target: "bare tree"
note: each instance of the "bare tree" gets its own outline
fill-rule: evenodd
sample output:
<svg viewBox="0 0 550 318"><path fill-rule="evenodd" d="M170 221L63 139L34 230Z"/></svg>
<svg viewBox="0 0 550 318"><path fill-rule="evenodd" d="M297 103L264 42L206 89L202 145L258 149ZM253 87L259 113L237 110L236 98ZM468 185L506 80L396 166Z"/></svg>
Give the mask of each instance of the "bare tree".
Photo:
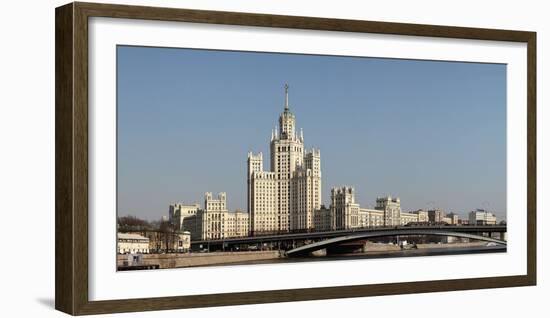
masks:
<svg viewBox="0 0 550 318"><path fill-rule="evenodd" d="M165 220L161 220L159 226L159 232L161 233L166 253L170 252L170 250L174 248L173 247L175 243L174 239L176 235L175 234L175 227L170 222Z"/></svg>
<svg viewBox="0 0 550 318"><path fill-rule="evenodd" d="M135 216L129 215L125 216L119 217L117 219L118 227L119 231L127 232L134 231L140 231L151 230L152 228L151 224L146 220L141 219Z"/></svg>

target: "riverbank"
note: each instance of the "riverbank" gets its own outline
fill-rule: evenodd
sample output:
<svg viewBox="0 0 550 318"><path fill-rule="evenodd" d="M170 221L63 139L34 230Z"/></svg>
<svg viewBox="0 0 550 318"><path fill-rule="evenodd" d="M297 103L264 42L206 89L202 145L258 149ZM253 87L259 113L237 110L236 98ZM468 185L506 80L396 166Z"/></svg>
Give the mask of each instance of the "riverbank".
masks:
<svg viewBox="0 0 550 318"><path fill-rule="evenodd" d="M417 244L417 248L419 249L423 249L444 248L455 248L476 247L480 247L487 246L487 242L484 242L479 241L475 242L461 242L453 243L439 244L435 243Z"/></svg>
<svg viewBox="0 0 550 318"><path fill-rule="evenodd" d="M487 246L487 243L479 242L436 244L438 243L417 244L416 249L402 249L398 246L394 244L388 244L367 242L364 246L364 250L360 252L329 255L320 255L307 257L291 258L284 256L282 252L274 251L217 252L203 253L181 253L159 254L143 254L139 263L140 267L154 266L161 269L209 266L259 264L297 262L327 260L336 260L378 258L422 256L448 255L505 252L507 247L497 246ZM128 255L117 255L117 266L128 266Z"/></svg>
<svg viewBox="0 0 550 318"><path fill-rule="evenodd" d="M244 252L222 252L200 253L180 253L158 254L143 254L141 257L140 265L153 266L158 265L160 269L173 268L229 264L236 263L260 261L277 260L280 256L279 251L248 251ZM127 266L128 259L128 255L117 255L117 266Z"/></svg>

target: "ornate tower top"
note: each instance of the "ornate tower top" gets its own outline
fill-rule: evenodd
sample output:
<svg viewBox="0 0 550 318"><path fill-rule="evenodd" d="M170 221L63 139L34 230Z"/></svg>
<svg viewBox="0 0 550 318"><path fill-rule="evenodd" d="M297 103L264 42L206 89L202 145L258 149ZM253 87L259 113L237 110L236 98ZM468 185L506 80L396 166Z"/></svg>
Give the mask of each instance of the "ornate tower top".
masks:
<svg viewBox="0 0 550 318"><path fill-rule="evenodd" d="M295 118L289 108L288 97L288 93L289 85L285 83L284 89L285 87L285 100L284 111L279 118L280 134L281 139L288 139L293 140L298 138L295 134ZM278 139L275 136L274 139Z"/></svg>

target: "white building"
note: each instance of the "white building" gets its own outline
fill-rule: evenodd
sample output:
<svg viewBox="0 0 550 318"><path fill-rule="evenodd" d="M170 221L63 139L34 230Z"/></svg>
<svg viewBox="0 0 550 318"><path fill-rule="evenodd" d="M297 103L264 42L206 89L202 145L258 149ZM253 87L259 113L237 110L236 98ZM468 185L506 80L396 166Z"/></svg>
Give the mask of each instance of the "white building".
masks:
<svg viewBox="0 0 550 318"><path fill-rule="evenodd" d="M264 233L283 233L293 230L314 229L314 211L321 209L321 173L320 150L305 151L303 131L298 135L296 128L295 116L290 110L288 100L288 85L285 85L285 102L284 109L279 118L279 128L272 131L270 147L270 171L263 171L263 157L262 153L257 154L249 153L247 162L248 208L250 215L250 230L252 235Z"/></svg>
<svg viewBox="0 0 550 318"><path fill-rule="evenodd" d="M442 222L446 224L451 225L453 220L451 220L453 219L447 216L446 216L442 218L441 221Z"/></svg>
<svg viewBox="0 0 550 318"><path fill-rule="evenodd" d="M390 196L385 197L378 197L376 200L376 204L375 209L377 210L384 211L384 226L396 226L401 225L401 213L400 198L393 198Z"/></svg>
<svg viewBox="0 0 550 318"><path fill-rule="evenodd" d="M117 248L119 254L132 254L145 253L143 254L149 253L149 238L142 236L138 234L124 233L117 233Z"/></svg>
<svg viewBox="0 0 550 318"><path fill-rule="evenodd" d="M177 241L174 249L178 252L186 252L190 250L191 244L191 233L188 231L184 231L176 234L177 236Z"/></svg>
<svg viewBox="0 0 550 318"><path fill-rule="evenodd" d="M450 219L451 223L450 224L454 225L458 225L459 223L459 216L455 213L449 213L448 215L447 213L447 217Z"/></svg>
<svg viewBox="0 0 550 318"><path fill-rule="evenodd" d="M400 217L401 217L400 221L400 225L406 225L410 223L415 223L419 222L419 216L417 213L411 212L401 212Z"/></svg>
<svg viewBox="0 0 550 318"><path fill-rule="evenodd" d="M218 194L217 198L213 197L212 192L205 193L204 210L199 209L196 214L183 219L183 228L191 233L191 240L202 240L219 239L235 237L244 237L249 235L249 217L248 213L239 211L231 212L227 211L226 194L222 192Z"/></svg>
<svg viewBox="0 0 550 318"><path fill-rule="evenodd" d="M177 203L169 205L169 220L171 224L173 224L176 230L188 230L183 228L184 219L191 216L196 215L200 209L200 205L196 203L194 204Z"/></svg>
<svg viewBox="0 0 550 318"><path fill-rule="evenodd" d="M335 188L331 188L331 206L332 230L341 230L355 228L359 228L360 221L359 212L360 208L359 204L355 202L355 195L353 187L343 186L345 187Z"/></svg>
<svg viewBox="0 0 550 318"><path fill-rule="evenodd" d="M421 209L414 211L408 213L411 213L416 214L418 219L417 220L416 222L423 223L429 222L429 212Z"/></svg>
<svg viewBox="0 0 550 318"><path fill-rule="evenodd" d="M429 222L438 223L444 222L445 214L445 213L443 210L439 209L433 209L428 211L429 221Z"/></svg>
<svg viewBox="0 0 550 318"><path fill-rule="evenodd" d="M377 227L384 226L384 211L382 211L374 209L360 208L360 216L362 220L363 220L361 224L365 224L366 222L366 227Z"/></svg>
<svg viewBox="0 0 550 318"><path fill-rule="evenodd" d="M331 189L331 205L330 209L331 225L331 230L343 230L348 229L406 225L411 222L419 222L419 219L427 219L427 212L421 211L406 213L401 212L400 199L398 198L387 197L377 198L375 209L361 208L359 204L355 201L355 191L353 187L345 186Z"/></svg>
<svg viewBox="0 0 550 318"><path fill-rule="evenodd" d="M471 211L468 216L469 216L469 224L472 225L496 225L496 217L494 214L482 209L476 209L475 211Z"/></svg>

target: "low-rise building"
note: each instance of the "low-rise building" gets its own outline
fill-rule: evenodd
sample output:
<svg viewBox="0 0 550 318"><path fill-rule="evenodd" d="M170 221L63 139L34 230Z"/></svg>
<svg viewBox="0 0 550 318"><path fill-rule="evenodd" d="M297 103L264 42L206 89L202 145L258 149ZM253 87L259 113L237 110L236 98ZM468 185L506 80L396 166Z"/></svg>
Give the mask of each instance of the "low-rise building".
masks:
<svg viewBox="0 0 550 318"><path fill-rule="evenodd" d="M428 211L425 211L421 209L414 212L414 213L418 214L418 222L429 222L429 216Z"/></svg>
<svg viewBox="0 0 550 318"><path fill-rule="evenodd" d="M128 233L122 233L118 232L117 235L117 249L119 254L132 254L145 253L143 254L149 253L149 242L150 242L149 238L143 236L138 234Z"/></svg>
<svg viewBox="0 0 550 318"><path fill-rule="evenodd" d="M452 224L452 219L449 217L446 216L442 218L441 221L443 223L450 225Z"/></svg>
<svg viewBox="0 0 550 318"><path fill-rule="evenodd" d="M446 216L451 219L451 223L450 224L454 225L458 225L460 224L459 220L460 220L458 215L455 213L450 213Z"/></svg>
<svg viewBox="0 0 550 318"><path fill-rule="evenodd" d="M471 225L496 225L497 221L496 222L496 217L494 214L487 211L483 209L476 209L475 211L471 211L468 216L469 216L469 222L467 222Z"/></svg>
<svg viewBox="0 0 550 318"><path fill-rule="evenodd" d="M443 218L445 217L445 213L443 210L439 209L435 209L431 210L428 210L428 214L429 222L435 223L439 223L443 222Z"/></svg>
<svg viewBox="0 0 550 318"><path fill-rule="evenodd" d="M419 221L419 216L417 213L413 212L401 212L401 213L400 225L406 225L410 223L418 223Z"/></svg>
<svg viewBox="0 0 550 318"><path fill-rule="evenodd" d="M360 208L360 215L362 219L366 222L366 227L379 227L384 226L384 211L373 209L364 208Z"/></svg>
<svg viewBox="0 0 550 318"><path fill-rule="evenodd" d="M330 231L331 229L332 222L331 221L331 209L327 208L323 205L320 209L314 211L314 227L315 231Z"/></svg>
<svg viewBox="0 0 550 318"><path fill-rule="evenodd" d="M184 232L180 232L176 233L177 239L175 243L174 250L181 253L189 251L191 246L191 236L189 231L182 231Z"/></svg>
<svg viewBox="0 0 550 318"><path fill-rule="evenodd" d="M119 234L141 237L147 240L147 253L154 253L187 252L190 247L190 232L186 231L178 231L171 227L167 227L161 230L145 230L122 233Z"/></svg>

